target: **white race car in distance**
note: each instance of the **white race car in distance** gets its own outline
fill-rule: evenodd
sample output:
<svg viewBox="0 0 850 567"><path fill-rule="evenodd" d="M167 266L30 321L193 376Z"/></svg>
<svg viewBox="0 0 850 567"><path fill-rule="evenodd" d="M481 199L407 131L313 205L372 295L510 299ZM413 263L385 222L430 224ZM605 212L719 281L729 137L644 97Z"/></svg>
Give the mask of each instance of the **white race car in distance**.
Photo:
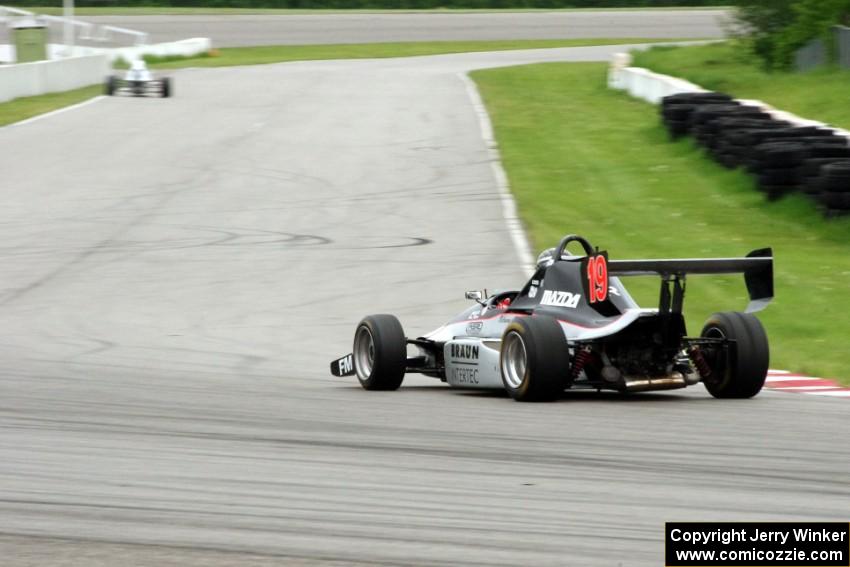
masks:
<svg viewBox="0 0 850 567"><path fill-rule="evenodd" d="M147 67L144 60L134 60L123 78L113 75L107 78L104 88L105 94L109 96L121 95L170 97L172 93L170 78L166 77L155 78Z"/></svg>

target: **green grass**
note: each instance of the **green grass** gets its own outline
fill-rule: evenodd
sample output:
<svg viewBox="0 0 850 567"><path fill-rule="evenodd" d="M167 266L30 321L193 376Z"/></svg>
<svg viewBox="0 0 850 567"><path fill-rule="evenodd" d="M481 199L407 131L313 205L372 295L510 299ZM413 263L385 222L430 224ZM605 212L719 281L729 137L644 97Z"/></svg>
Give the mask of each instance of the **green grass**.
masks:
<svg viewBox="0 0 850 567"><path fill-rule="evenodd" d="M718 257L742 256L754 248L774 247L776 299L760 316L771 338L772 366L850 381L847 359L850 318L846 316L850 270L850 219L825 221L803 197L793 196L768 204L744 172L726 170L706 158L690 139L670 143L653 107L606 88L604 63L556 63L473 72L492 117L504 164L524 222L537 249L555 245L565 233L579 233L610 253L611 258ZM714 311L743 309L748 301L742 277L693 276L689 279L685 308L690 334L698 334L705 319ZM658 306L658 278L629 278L627 285L643 306Z"/></svg>
<svg viewBox="0 0 850 567"><path fill-rule="evenodd" d="M759 64L739 43L732 42L709 45L682 47L656 47L648 51L635 54L635 66L645 67L657 72L685 78L708 89L727 92L741 98L762 100L777 108L792 112L806 118L822 121L845 128L850 128L850 70L840 70L833 68L824 68L805 73L785 72L766 72Z"/></svg>
<svg viewBox="0 0 850 567"><path fill-rule="evenodd" d="M313 45L289 45L223 48L213 52L215 56L205 54L199 57L162 59L149 58L152 67L163 69L186 67L214 67L240 65L251 65L308 60L379 58L444 54L455 53L584 46L629 44L665 41L635 38L594 39L534 40L480 41L448 41Z"/></svg>
<svg viewBox="0 0 850 567"><path fill-rule="evenodd" d="M19 98L0 104L0 126L18 122L51 111L87 100L102 93L102 85L98 84L74 90L37 96Z"/></svg>
<svg viewBox="0 0 850 567"><path fill-rule="evenodd" d="M76 7L74 13L79 16L122 15L281 15L372 13L481 13L579 11L623 11L686 10L724 9L724 6L678 7L642 7L620 8L568 8L534 9L509 8L499 9L452 9L444 8L428 10L424 9L373 10L363 9L340 10L336 9L262 9L211 7L172 7L168 6L128 7L112 6L110 7ZM39 14L62 15L63 9L59 7L25 7L21 8Z"/></svg>

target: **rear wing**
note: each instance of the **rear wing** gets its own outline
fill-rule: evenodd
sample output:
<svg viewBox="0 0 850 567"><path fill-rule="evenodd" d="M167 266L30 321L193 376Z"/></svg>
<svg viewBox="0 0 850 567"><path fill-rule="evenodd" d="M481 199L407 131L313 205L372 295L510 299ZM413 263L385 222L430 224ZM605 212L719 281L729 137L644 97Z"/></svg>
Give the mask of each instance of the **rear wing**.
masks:
<svg viewBox="0 0 850 567"><path fill-rule="evenodd" d="M774 296L773 273L773 256L771 247L750 252L745 258L689 259L637 260L610 260L607 264L609 276L627 276L660 275L663 281L662 286L660 312L680 312L684 289L683 282L687 274L726 274L743 273L750 300L745 312L755 312L764 309ZM673 282L674 287L672 296L670 295L669 282Z"/></svg>

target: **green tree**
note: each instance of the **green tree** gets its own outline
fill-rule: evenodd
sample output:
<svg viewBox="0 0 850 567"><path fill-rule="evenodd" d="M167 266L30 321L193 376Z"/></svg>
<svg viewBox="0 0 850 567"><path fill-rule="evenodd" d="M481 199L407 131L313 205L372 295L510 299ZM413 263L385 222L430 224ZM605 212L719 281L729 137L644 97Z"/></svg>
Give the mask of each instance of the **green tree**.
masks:
<svg viewBox="0 0 850 567"><path fill-rule="evenodd" d="M831 26L842 23L850 23L850 0L736 0L736 18L740 26L740 34L748 40L752 50L765 64L768 68L786 68L792 63L795 52L816 38L823 38L829 42Z"/></svg>
<svg viewBox="0 0 850 567"><path fill-rule="evenodd" d="M794 22L794 13L792 9L795 0L735 0L736 12L736 19L739 25L738 34L747 40L752 51L769 67L777 66L775 60L777 36Z"/></svg>

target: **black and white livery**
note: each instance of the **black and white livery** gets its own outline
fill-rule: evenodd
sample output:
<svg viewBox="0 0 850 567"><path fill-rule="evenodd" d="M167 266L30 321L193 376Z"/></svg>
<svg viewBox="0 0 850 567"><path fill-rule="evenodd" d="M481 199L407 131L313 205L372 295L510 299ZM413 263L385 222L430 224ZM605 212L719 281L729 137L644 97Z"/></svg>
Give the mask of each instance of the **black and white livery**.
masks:
<svg viewBox="0 0 850 567"><path fill-rule="evenodd" d="M123 78L113 75L107 78L104 87L105 94L109 96L122 95L168 97L172 96L172 87L170 78L166 77L155 78L143 60L134 60Z"/></svg>
<svg viewBox="0 0 850 567"><path fill-rule="evenodd" d="M504 389L517 401L544 401L556 399L567 389L615 390L622 392L669 390L702 383L717 398L749 398L759 393L765 381L769 362L769 349L765 330L753 313L764 308L773 297L773 261L771 248L752 251L746 258L634 260L611 260L579 235L567 235L556 247L541 254L535 273L521 290L489 294L485 291L468 291L465 297L477 303L431 333L415 339L407 338L397 318L392 315L371 315L362 320L355 331L353 353L331 362L331 373L336 376L356 376L366 390L394 390L400 386L406 373L417 373L438 378L457 388ZM720 312L710 316L698 337L687 337L682 311L686 275L743 273L750 300L745 312ZM662 279L659 308L639 308L620 280L621 276L656 275ZM581 246L582 254L572 254L567 249L572 242Z"/></svg>

